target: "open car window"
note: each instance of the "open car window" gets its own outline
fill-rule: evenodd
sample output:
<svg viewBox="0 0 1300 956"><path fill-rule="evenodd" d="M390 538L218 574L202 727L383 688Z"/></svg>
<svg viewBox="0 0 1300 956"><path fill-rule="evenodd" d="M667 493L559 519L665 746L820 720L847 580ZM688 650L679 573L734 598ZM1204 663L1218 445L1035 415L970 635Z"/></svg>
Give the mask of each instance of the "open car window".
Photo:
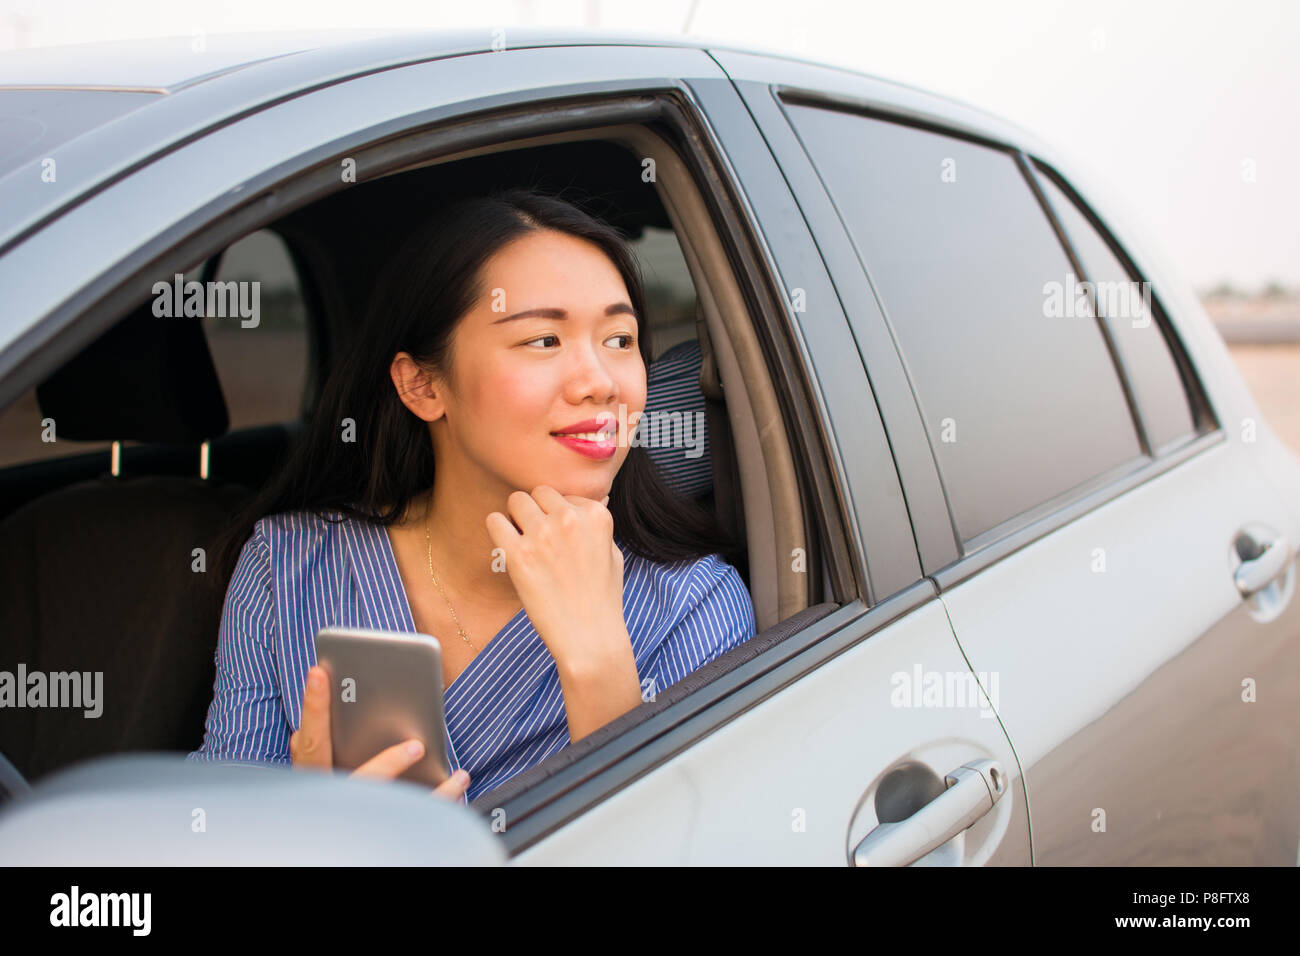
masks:
<svg viewBox="0 0 1300 956"><path fill-rule="evenodd" d="M467 158L421 163L297 204L276 219L259 221L183 265L186 279L221 251L213 280L260 283L260 320L250 328L241 316L201 316L196 319L215 374L215 391L229 414L224 429L184 422L167 443L141 442L141 454L126 455L120 477L127 482L179 478L199 497L218 487L229 495L205 503L205 535L275 475L293 433L311 410L312 385L345 355L379 268L423 210L462 192L479 192L489 185L572 186L607 199L607 216L629 236L646 275L655 358L677 360L687 371L680 381L701 396L711 382L710 437L718 453L706 456L705 483L691 493L707 507L731 509L748 551L738 566L753 596L759 630L778 643L831 611L817 529L807 528L800 473L777 396L791 389L765 366L745 277L736 274L720 228L686 164L668 150L660 154L663 183L645 183L638 175L645 148L664 149L659 132L623 124L608 136L585 128L571 140L543 144L505 141L493 152ZM63 761L123 749L191 750L202 741L203 716L212 698L212 652L220 601L197 612L181 601L174 613L188 615L185 636L171 632L171 645L185 648L186 662L147 648L150 663L121 694L139 700L162 674L172 675L167 713L132 713L127 727L58 755ZM516 786L514 795L608 743L624 740L601 758L615 763L638 745L626 722L582 742L588 745ZM102 476L103 460L50 472L41 487L25 486L12 510ZM646 721L711 683L742 659L712 661L710 670L644 710ZM116 307L126 315L141 311L147 298ZM189 560L177 563L178 581L193 574ZM176 514L162 514L158 527L177 528ZM629 129L646 138L633 149L625 139ZM168 593L169 581L154 581L153 594ZM187 253L202 245L191 238Z"/></svg>

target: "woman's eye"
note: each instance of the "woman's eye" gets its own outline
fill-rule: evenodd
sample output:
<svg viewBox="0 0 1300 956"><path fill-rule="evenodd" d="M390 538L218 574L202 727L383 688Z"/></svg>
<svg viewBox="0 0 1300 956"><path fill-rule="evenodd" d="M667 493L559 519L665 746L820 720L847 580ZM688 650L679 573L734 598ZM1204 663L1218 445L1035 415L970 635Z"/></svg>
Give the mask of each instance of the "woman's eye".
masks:
<svg viewBox="0 0 1300 956"><path fill-rule="evenodd" d="M609 340L618 339L623 339L627 340L625 344L619 347L622 349L629 349L633 346L634 339L632 335L627 333L621 333L614 336L611 336Z"/></svg>
<svg viewBox="0 0 1300 956"><path fill-rule="evenodd" d="M535 342L541 342L549 340L553 340L558 343L558 336L552 335L545 335L547 336L542 336L523 344L532 346Z"/></svg>

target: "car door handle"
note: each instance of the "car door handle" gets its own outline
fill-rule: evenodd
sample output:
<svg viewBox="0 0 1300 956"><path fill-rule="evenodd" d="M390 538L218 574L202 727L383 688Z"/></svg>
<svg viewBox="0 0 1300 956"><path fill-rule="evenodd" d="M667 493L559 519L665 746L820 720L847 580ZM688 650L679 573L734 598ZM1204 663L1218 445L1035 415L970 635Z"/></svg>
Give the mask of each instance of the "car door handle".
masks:
<svg viewBox="0 0 1300 956"><path fill-rule="evenodd" d="M853 852L853 865L858 866L904 866L924 856L964 831L990 810L1006 790L1007 780L999 762L981 758L963 765L945 776L945 791L904 820L877 825L863 838Z"/></svg>
<svg viewBox="0 0 1300 956"><path fill-rule="evenodd" d="M1235 543L1238 555L1243 558L1234 575L1236 586L1243 597L1250 597L1267 587L1280 577L1287 570L1293 555L1292 548L1286 538L1258 525L1249 525L1241 530Z"/></svg>

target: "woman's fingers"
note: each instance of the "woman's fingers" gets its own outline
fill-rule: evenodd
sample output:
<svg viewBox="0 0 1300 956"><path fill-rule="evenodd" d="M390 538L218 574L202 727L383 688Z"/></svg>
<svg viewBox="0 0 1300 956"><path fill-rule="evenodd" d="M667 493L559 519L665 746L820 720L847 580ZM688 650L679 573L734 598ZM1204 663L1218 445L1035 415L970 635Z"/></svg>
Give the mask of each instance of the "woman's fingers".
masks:
<svg viewBox="0 0 1300 956"><path fill-rule="evenodd" d="M412 739L385 749L354 771L353 776L394 779L424 756L424 748L421 741ZM430 793L457 802L467 791L469 784L469 774L463 770L458 770Z"/></svg>
<svg viewBox="0 0 1300 956"><path fill-rule="evenodd" d="M424 749L422 742L416 739L411 739L387 748L368 760L354 771L353 776L375 777L389 779L395 778L423 757Z"/></svg>
<svg viewBox="0 0 1300 956"><path fill-rule="evenodd" d="M497 546L506 547L524 535L535 531L540 522L547 516L552 515L565 506L587 507L594 504L593 500L581 496L563 495L551 486L539 485L533 492L515 491L508 497L505 512L491 512L487 517L486 522L490 537ZM607 507L609 499L607 494L600 503L601 508Z"/></svg>
<svg viewBox="0 0 1300 956"><path fill-rule="evenodd" d="M530 496L547 516L553 514L571 500L574 496L564 496L553 487L545 485L540 485L533 490Z"/></svg>
<svg viewBox="0 0 1300 956"><path fill-rule="evenodd" d="M508 559L515 547L522 537L509 518L499 512L492 512L487 515L485 522L489 536L495 546L503 550Z"/></svg>
<svg viewBox="0 0 1300 956"><path fill-rule="evenodd" d="M302 716L299 729L290 736L291 763L296 766L333 767L329 715L329 677L322 667L314 666L309 669L303 695Z"/></svg>
<svg viewBox="0 0 1300 956"><path fill-rule="evenodd" d="M329 719L329 677L323 668L314 665L308 672L303 698L302 717L299 729L290 736L291 763L296 767L333 767ZM357 768L351 775L394 780L423 757L425 752L423 743L417 739L411 739L387 748ZM456 801L468 790L469 778L465 771L459 771L432 792Z"/></svg>
<svg viewBox="0 0 1300 956"><path fill-rule="evenodd" d="M430 794L458 802L467 791L470 779L468 773L463 770L459 770L433 790Z"/></svg>
<svg viewBox="0 0 1300 956"><path fill-rule="evenodd" d="M507 498L507 511L514 522L519 528L522 534L527 534L545 519L546 515L534 497L525 491L514 491Z"/></svg>
<svg viewBox="0 0 1300 956"><path fill-rule="evenodd" d="M581 509L604 509L605 501L597 501L586 496L574 495L562 495L559 500L571 506ZM554 508L547 508L548 513L553 513ZM556 491L555 495L560 495Z"/></svg>

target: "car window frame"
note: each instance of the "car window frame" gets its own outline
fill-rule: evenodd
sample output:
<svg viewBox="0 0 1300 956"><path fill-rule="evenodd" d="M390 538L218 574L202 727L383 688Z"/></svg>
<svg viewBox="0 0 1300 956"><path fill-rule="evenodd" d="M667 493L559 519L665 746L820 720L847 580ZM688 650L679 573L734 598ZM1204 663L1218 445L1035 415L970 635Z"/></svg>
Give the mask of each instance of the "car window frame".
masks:
<svg viewBox="0 0 1300 956"><path fill-rule="evenodd" d="M1022 508L996 524L967 538L962 536L947 482L955 480L953 475L945 476L939 466L937 448L927 439L927 446L941 489L949 526L959 554L963 556L999 539L1039 515L1051 510L1052 504L1064 502L1135 468L1148 453L1148 444L1130 383L1110 329L1100 316L1093 316L1093 323L1112 372L1122 408L1126 410L1133 433L1135 452L1132 456L1084 479L1047 499ZM1042 214L1048 213L1046 199L1026 168L1023 154L1016 147L970 134L964 130L950 132L935 124L900 118L872 109L855 109L840 102L829 104L805 93L787 91L778 98L782 105L813 107L846 117L858 117L869 122L889 124L900 130L912 130L982 149L1000 156L1014 167L1026 192L1023 197ZM890 321L881 303L873 273L874 263L861 261L847 223L841 218L845 237L854 249L854 257L866 277L880 321L888 325ZM1063 265L1066 269L1077 268L1051 216L1043 223L1062 245ZM803 145L805 153L815 168L817 164L810 144L804 141L790 112L783 108L783 113ZM921 401L916 384L908 372L908 388L919 414ZM908 362L901 346L891 330L891 338L901 361ZM829 197L829 185L822 181Z"/></svg>
<svg viewBox="0 0 1300 956"><path fill-rule="evenodd" d="M859 553L846 543L846 513L832 504L844 479L836 462L818 456L812 466L814 482L802 486L804 504L828 510L839 524L826 548L829 555L852 555L849 561L827 562L826 569L840 591L834 597L842 607L783 641L780 647L743 664L701 690L637 728L655 747L620 736L599 752L618 779L607 778L579 799L550 800L539 826L554 827L609 796L644 772L844 649L827 639L864 615L881 622L919 602L919 591L868 610L865 571ZM117 268L93 278L41 320L57 326L57 335L27 350L17 371L5 377L39 378L43 371L32 356L57 365L126 312L138 297L132 281L181 264L190 265L336 187L337 171L328 160L314 168L310 156L302 156L293 171L276 166L274 176L211 204L117 260L132 270L124 277ZM435 123L412 119L410 139L431 135L460 138L460 148L500 138L505 128L511 141L531 132L550 132L566 123L658 122L673 108L687 135L684 141L695 161L706 160L711 171L730 169L695 96L701 84L671 79L652 83L592 84L590 89L535 87L496 97L490 105L474 101L443 110ZM750 250L748 266L769 277L760 284L738 271L738 284L768 301L754 314L756 320L779 327L788 321L783 300L760 286L773 284L771 259L730 171L710 177L693 169L697 189L712 203L717 230ZM804 353L796 340L791 353L775 342L780 359L767 364L782 393L798 391L799 383L786 376L788 369L803 369ZM790 434L793 448L807 448L824 428L821 412L803 398L804 418ZM749 121L728 82L719 76L709 94L719 109L730 94L733 120ZM398 168L430 153L428 143L415 143L405 154L388 141L390 167ZM590 762L571 767L580 779L593 776ZM564 101L566 109L537 110L540 104ZM93 215L93 200L71 215ZM452 129L472 118L474 129ZM536 828L525 830L513 829L540 839ZM799 668L790 667L790 657L798 655ZM535 787L520 798L535 797ZM519 820L522 802L511 818ZM835 457L836 448L820 452Z"/></svg>
<svg viewBox="0 0 1300 956"><path fill-rule="evenodd" d="M860 269L855 274L856 259L836 213L808 157L776 99L779 85L763 80L732 80L754 121L766 147L779 165L781 188L789 192L794 211L783 216L796 216L805 224L815 252L830 283L827 295L834 297L850 333L845 342L861 367L870 404L864 403L864 414L882 427L885 450L893 462L903 507L903 514L916 558L903 564L899 545L885 549L896 563L889 584L874 591L876 599L909 588L924 577L926 562L956 556L946 512L940 526L929 520L934 514L915 507L914 496L924 496L926 484L933 482L932 494L942 494L923 432L896 426L899 420L914 416L919 430L920 417L891 337L883 321L863 322L860 313L865 302L874 301ZM883 516L866 516L861 520L863 537L870 542L892 534ZM876 495L889 496L894 489L876 488ZM877 360L869 364L862 356L870 352Z"/></svg>
<svg viewBox="0 0 1300 956"><path fill-rule="evenodd" d="M826 212L835 206L782 103L787 100L889 121L1007 152L1017 163L1057 237L1064 236L1031 170L1034 162L1045 162L1027 150L1008 128L991 122L987 129L924 109L920 103L893 104L878 97L879 80L799 64L793 72L799 82L744 80L737 83L770 142L786 141L781 163L790 171L807 165L798 201L809 219L821 223L815 232L851 317L894 449L925 573L942 593L1013 553L1226 440L1206 398L1195 415L1210 415L1209 424L1188 440L1137 457L1018 514L963 544L954 528L934 457L930 453L914 395L899 367L901 355L888 330L865 268L858 260L843 222ZM1174 360L1185 361L1195 383L1204 387L1161 300L1158 282L1151 282L1154 313L1159 302L1160 319L1179 343ZM1144 450L1147 442L1126 370L1115 360L1116 373L1123 388ZM1135 275L1146 277L1120 245L1120 260ZM1117 359L1108 331L1099 323L1108 351ZM1077 252L1062 238L1067 255L1077 264Z"/></svg>
<svg viewBox="0 0 1300 956"><path fill-rule="evenodd" d="M1150 419L1150 411L1138 400L1137 407L1143 424L1144 442L1154 459L1163 457L1189 442L1220 427L1202 381L1188 355L1186 347L1172 322L1154 283L1150 283L1152 321L1157 324L1177 371L1191 415L1193 432L1164 445L1151 448L1145 423ZM1148 282L1147 278L1113 232L1069 180L1049 163L1029 154L1022 154L1031 179L1078 275L1084 280L1089 279L1076 246L1046 194L1038 184L1039 177L1049 180L1065 197L1094 231L1134 282Z"/></svg>

